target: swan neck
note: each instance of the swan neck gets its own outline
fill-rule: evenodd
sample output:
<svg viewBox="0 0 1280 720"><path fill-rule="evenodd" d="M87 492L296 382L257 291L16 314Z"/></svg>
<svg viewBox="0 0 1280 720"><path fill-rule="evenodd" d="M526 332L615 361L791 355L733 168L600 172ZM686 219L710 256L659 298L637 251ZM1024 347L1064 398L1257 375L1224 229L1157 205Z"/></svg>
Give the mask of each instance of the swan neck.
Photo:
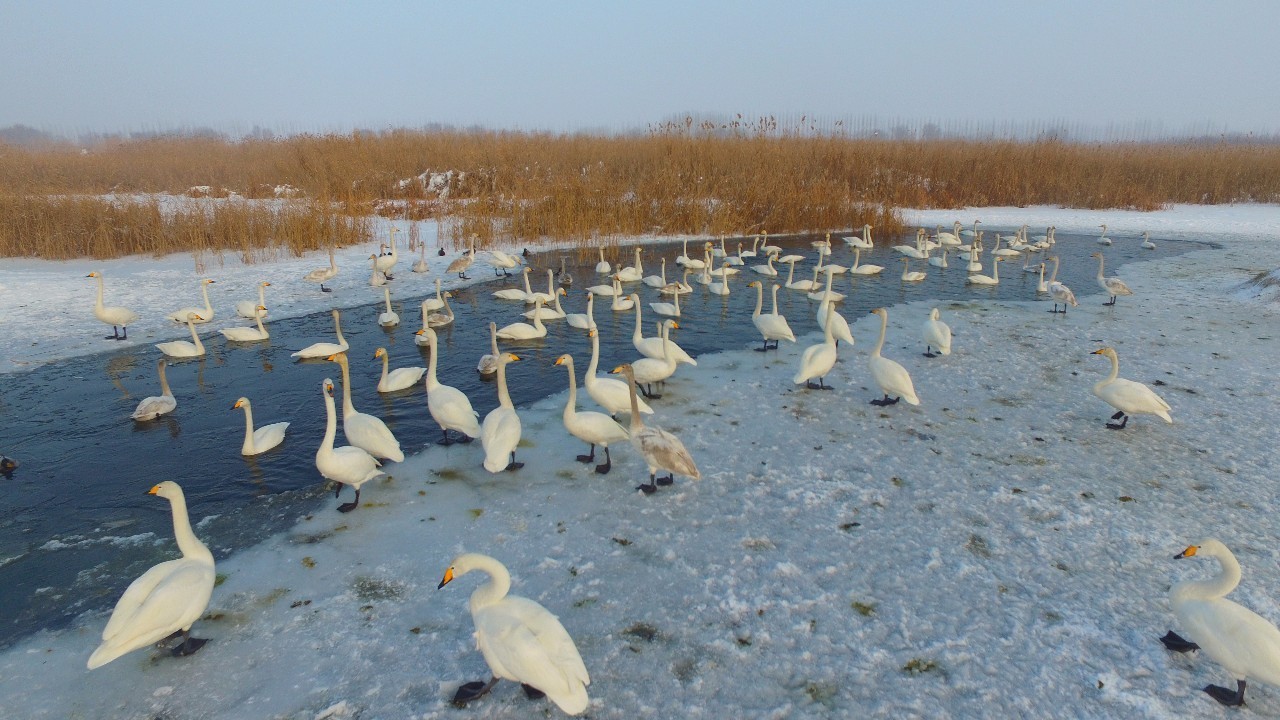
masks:
<svg viewBox="0 0 1280 720"><path fill-rule="evenodd" d="M630 431L633 438L638 431L644 427L643 420L639 410L637 388L633 372L626 372L626 377L628 385L630 406L631 406Z"/></svg>
<svg viewBox="0 0 1280 720"><path fill-rule="evenodd" d="M343 389L343 415L345 421L349 416L357 413L353 405L351 395L350 384L349 363L344 361L339 363L342 375Z"/></svg>
<svg viewBox="0 0 1280 720"><path fill-rule="evenodd" d="M96 276L97 284L96 306L98 309L102 309L104 305L103 299L104 293L104 281L102 275Z"/></svg>
<svg viewBox="0 0 1280 720"><path fill-rule="evenodd" d="M881 328L878 340L872 352L872 356L880 356L885 341L887 330L887 314L880 314L881 324Z"/></svg>
<svg viewBox="0 0 1280 720"><path fill-rule="evenodd" d="M437 348L438 338L434 334L430 337L429 354L429 360L427 390L439 386L437 375ZM494 355L496 359L496 339L494 345Z"/></svg>
<svg viewBox="0 0 1280 720"><path fill-rule="evenodd" d="M569 385L569 392L566 406L564 412L565 419L576 414L577 385L574 367L571 358L565 364L568 373Z"/></svg>
<svg viewBox="0 0 1280 720"><path fill-rule="evenodd" d="M1056 276L1058 272L1059 265L1059 261L1056 257L1054 260L1054 268L1050 279L1049 284L1053 284L1056 280Z"/></svg>
<svg viewBox="0 0 1280 720"><path fill-rule="evenodd" d="M176 495L170 498L171 508L175 537L180 550L186 558L205 561L212 565L214 561L212 554L193 532L189 519L187 506L183 495Z"/></svg>
<svg viewBox="0 0 1280 720"><path fill-rule="evenodd" d="M499 357L497 367L497 391L500 406L509 409L513 409L513 404L509 395L506 371L508 362L505 357Z"/></svg>
<svg viewBox="0 0 1280 720"><path fill-rule="evenodd" d="M507 570L497 562L476 562L477 568L487 573L490 579L484 583L472 593L469 603L470 610L473 614L478 610L501 601L508 594L510 587L510 576Z"/></svg>
<svg viewBox="0 0 1280 720"><path fill-rule="evenodd" d="M587 376L594 377L598 368L599 342L598 335L592 335L591 340L592 353L586 373Z"/></svg>
<svg viewBox="0 0 1280 720"><path fill-rule="evenodd" d="M1184 600L1199 599L1203 600L1220 598L1226 595L1236 588L1241 578L1241 568L1234 556L1229 553L1225 555L1215 555L1221 566L1219 573L1211 579L1196 581L1185 581L1178 584L1172 589L1171 593L1175 598Z"/></svg>
<svg viewBox="0 0 1280 720"><path fill-rule="evenodd" d="M763 290L761 285L757 282L757 300L753 314L753 317L759 317L761 313L762 307Z"/></svg>
<svg viewBox="0 0 1280 720"><path fill-rule="evenodd" d="M639 341L642 337L642 310L640 302L635 302L635 327L633 333L633 341Z"/></svg>
<svg viewBox="0 0 1280 720"><path fill-rule="evenodd" d="M249 404L245 404L241 406L244 411L246 428L243 446L243 450L254 451L255 447L253 434L254 428L251 407Z"/></svg>
<svg viewBox="0 0 1280 720"><path fill-rule="evenodd" d="M212 306L209 299L207 292L207 287L208 283L202 282L201 287L202 295L205 303L205 307L208 312L212 315ZM256 315L256 309L255 312Z"/></svg>
<svg viewBox="0 0 1280 720"><path fill-rule="evenodd" d="M340 320L340 315L335 314L334 318L335 328L335 333L340 345L345 345L346 342L342 332Z"/></svg>
<svg viewBox="0 0 1280 720"><path fill-rule="evenodd" d="M158 369L159 378L161 390L161 394L165 396L172 396L172 392L167 381L166 372L166 364L161 364Z"/></svg>
<svg viewBox="0 0 1280 720"><path fill-rule="evenodd" d="M327 454L333 451L336 434L336 416L335 401L327 390L323 392L327 417L325 433L323 437L319 452Z"/></svg>
<svg viewBox="0 0 1280 720"><path fill-rule="evenodd" d="M385 382L389 373L389 353L383 353L382 358L382 368L381 381Z"/></svg>

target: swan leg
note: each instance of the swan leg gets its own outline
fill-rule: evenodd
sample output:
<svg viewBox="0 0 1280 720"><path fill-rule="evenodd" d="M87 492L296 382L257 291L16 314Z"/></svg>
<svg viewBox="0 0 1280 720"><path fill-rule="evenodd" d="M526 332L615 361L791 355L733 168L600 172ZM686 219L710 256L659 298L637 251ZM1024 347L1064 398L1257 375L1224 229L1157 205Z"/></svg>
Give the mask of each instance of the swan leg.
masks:
<svg viewBox="0 0 1280 720"><path fill-rule="evenodd" d="M590 449L590 453L586 455L581 455L575 456L578 462L586 463L593 462L595 458L594 454L595 450L595 445L596 444L592 443Z"/></svg>
<svg viewBox="0 0 1280 720"><path fill-rule="evenodd" d="M1103 303L1104 306L1114 306L1116 303L1116 296L1111 296L1111 298L1109 302Z"/></svg>
<svg viewBox="0 0 1280 720"><path fill-rule="evenodd" d="M325 286L322 282L319 289L323 292L331 292L333 291L329 288L325 287Z"/></svg>
<svg viewBox="0 0 1280 720"><path fill-rule="evenodd" d="M656 478L655 484L659 486L669 486L674 484L674 479L673 474L669 474L668 476Z"/></svg>
<svg viewBox="0 0 1280 720"><path fill-rule="evenodd" d="M922 355L929 358L934 358L938 356L933 353L930 345L926 345L926 352Z"/></svg>
<svg viewBox="0 0 1280 720"><path fill-rule="evenodd" d="M175 657L181 657L193 654L206 644L209 640L205 639L192 637L188 631L182 631L183 642L170 651L171 655Z"/></svg>
<svg viewBox="0 0 1280 720"><path fill-rule="evenodd" d="M451 701L455 707L462 708L468 703L481 697L489 692L499 680L494 675L487 684L481 681L475 681L466 683L459 687Z"/></svg>
<svg viewBox="0 0 1280 720"><path fill-rule="evenodd" d="M768 340L764 339L762 348L755 349L755 351L760 352L765 352L769 349Z"/></svg>
<svg viewBox="0 0 1280 720"><path fill-rule="evenodd" d="M1109 422L1105 424L1108 429L1119 430L1123 429L1127 424L1128 416L1121 412L1119 412L1111 417L1115 420L1118 415L1122 420L1119 424Z"/></svg>
<svg viewBox="0 0 1280 720"><path fill-rule="evenodd" d="M515 453L513 450L510 454L510 461L509 465L504 469L507 471L511 471L516 470L522 468L525 464L522 462L516 462L515 457Z"/></svg>
<svg viewBox="0 0 1280 720"><path fill-rule="evenodd" d="M338 511L342 513L347 513L356 509L359 505L360 489L356 488L355 497L352 502L342 504L338 507Z"/></svg>
<svg viewBox="0 0 1280 720"><path fill-rule="evenodd" d="M650 477L650 484L640 484L636 489L641 491L647 495L651 495L657 491L657 485L652 471Z"/></svg>
<svg viewBox="0 0 1280 720"><path fill-rule="evenodd" d="M595 471L599 474L607 474L611 468L611 460L609 448L605 445L606 459L605 464L597 465Z"/></svg>
<svg viewBox="0 0 1280 720"><path fill-rule="evenodd" d="M465 271L458 273L459 279L469 280L470 278L466 276Z"/></svg>
<svg viewBox="0 0 1280 720"><path fill-rule="evenodd" d="M527 699L534 700L539 700L546 697L545 693L530 685L521 683L522 689Z"/></svg>
<svg viewBox="0 0 1280 720"><path fill-rule="evenodd" d="M1166 648L1172 651L1182 653L1199 650L1201 648L1196 643L1186 640L1172 631L1168 631L1165 636L1159 638Z"/></svg>
<svg viewBox="0 0 1280 720"><path fill-rule="evenodd" d="M1237 680L1238 689L1234 692L1220 686L1212 685L1208 685L1203 690L1220 703L1227 706L1243 706L1246 684L1246 680Z"/></svg>

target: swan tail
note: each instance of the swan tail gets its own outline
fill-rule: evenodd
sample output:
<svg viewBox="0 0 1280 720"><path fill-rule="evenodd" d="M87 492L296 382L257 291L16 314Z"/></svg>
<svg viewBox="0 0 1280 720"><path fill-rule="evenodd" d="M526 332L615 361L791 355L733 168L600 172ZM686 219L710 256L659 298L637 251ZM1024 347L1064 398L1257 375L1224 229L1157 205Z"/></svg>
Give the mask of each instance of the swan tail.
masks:
<svg viewBox="0 0 1280 720"><path fill-rule="evenodd" d="M586 711L589 703L589 699L585 685L579 682L572 682L567 693L558 693L548 696L561 710L570 715L578 715Z"/></svg>

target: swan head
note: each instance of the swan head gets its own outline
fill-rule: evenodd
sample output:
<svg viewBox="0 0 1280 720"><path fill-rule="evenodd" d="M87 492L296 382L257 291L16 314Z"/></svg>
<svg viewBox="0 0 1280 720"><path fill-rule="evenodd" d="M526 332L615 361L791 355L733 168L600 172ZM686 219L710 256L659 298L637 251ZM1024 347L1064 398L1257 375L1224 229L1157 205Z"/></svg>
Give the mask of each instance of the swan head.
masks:
<svg viewBox="0 0 1280 720"><path fill-rule="evenodd" d="M194 313L188 313L187 318L188 321L199 321L203 323L204 319L200 314Z"/></svg>
<svg viewBox="0 0 1280 720"><path fill-rule="evenodd" d="M503 363L516 362L521 360L521 358L513 353L504 353L499 356L499 360Z"/></svg>
<svg viewBox="0 0 1280 720"><path fill-rule="evenodd" d="M748 283L747 287L752 287L761 288L763 287L761 282L757 281L752 281Z"/></svg>
<svg viewBox="0 0 1280 720"><path fill-rule="evenodd" d="M1233 555L1228 548L1221 542L1215 539L1204 539L1198 543L1189 546L1180 553L1174 556L1174 559L1181 559L1200 556L1221 558Z"/></svg>
<svg viewBox="0 0 1280 720"><path fill-rule="evenodd" d="M870 314L873 314L887 320L887 312L885 308L881 307L882 308L876 308L870 311Z"/></svg>
<svg viewBox="0 0 1280 720"><path fill-rule="evenodd" d="M559 287L557 293L558 295L567 297L567 292L564 287Z"/></svg>
<svg viewBox="0 0 1280 720"><path fill-rule="evenodd" d="M244 407L250 407L250 402L248 398L244 397L240 397L233 405L232 409L238 409Z"/></svg>
<svg viewBox="0 0 1280 720"><path fill-rule="evenodd" d="M203 279L201 283L205 285L210 284L214 284L216 281L212 279Z"/></svg>
<svg viewBox="0 0 1280 720"><path fill-rule="evenodd" d="M622 374L628 377L633 377L633 367L629 364L622 364L610 371L610 374Z"/></svg>
<svg viewBox="0 0 1280 720"><path fill-rule="evenodd" d="M100 273L96 271L92 271L85 277L90 278L98 278L102 277L101 273Z"/></svg>
<svg viewBox="0 0 1280 720"><path fill-rule="evenodd" d="M181 488L176 482L170 481L164 481L155 485L149 489L147 494L154 495L168 499L177 497L182 499L183 493Z"/></svg>
<svg viewBox="0 0 1280 720"><path fill-rule="evenodd" d="M1113 360L1119 360L1116 351L1110 347L1104 347L1089 353L1095 355L1101 355Z"/></svg>
<svg viewBox="0 0 1280 720"><path fill-rule="evenodd" d="M572 359L571 355L567 354L563 354L555 360L554 365L558 366L567 365L572 365Z"/></svg>
<svg viewBox="0 0 1280 720"><path fill-rule="evenodd" d="M268 311L266 307L262 305L257 305L255 309L259 311L264 311L262 312Z"/></svg>
<svg viewBox="0 0 1280 720"><path fill-rule="evenodd" d="M1100 252L1095 252L1091 254L1091 257L1102 259L1103 257L1102 253Z"/></svg>
<svg viewBox="0 0 1280 720"><path fill-rule="evenodd" d="M386 349L382 347L378 347L375 352L374 359L379 359L387 355Z"/></svg>
<svg viewBox="0 0 1280 720"><path fill-rule="evenodd" d="M474 553L463 553L454 558L436 589L440 589L457 578L466 574L472 570L485 568L489 564L496 563L501 566L496 560L487 556Z"/></svg>
<svg viewBox="0 0 1280 720"><path fill-rule="evenodd" d="M343 365L348 362L347 357L345 352L340 352L328 356L326 360L338 363L339 365Z"/></svg>
<svg viewBox="0 0 1280 720"><path fill-rule="evenodd" d="M322 390L327 396L332 397L334 389L334 384L332 380L326 377L322 382Z"/></svg>

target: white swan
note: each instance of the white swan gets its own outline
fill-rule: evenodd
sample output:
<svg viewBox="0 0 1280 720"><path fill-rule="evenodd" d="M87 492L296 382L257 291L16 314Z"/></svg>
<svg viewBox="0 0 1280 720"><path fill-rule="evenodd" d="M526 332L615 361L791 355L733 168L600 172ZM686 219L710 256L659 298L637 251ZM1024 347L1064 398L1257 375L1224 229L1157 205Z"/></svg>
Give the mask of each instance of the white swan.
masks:
<svg viewBox="0 0 1280 720"><path fill-rule="evenodd" d="M611 305L611 309L616 312L625 312L630 310L634 307L638 307L638 295L634 294L626 295L622 293L619 281L614 279L615 293Z"/></svg>
<svg viewBox="0 0 1280 720"><path fill-rule="evenodd" d="M532 319L536 313L542 320L552 320L565 318L566 314L560 303L560 296L567 296L567 291L563 287L559 287L553 295L553 307L544 307L524 312L523 316L528 319Z"/></svg>
<svg viewBox="0 0 1280 720"><path fill-rule="evenodd" d="M936 226L935 231L935 237L940 245L946 247L952 247L961 245L961 233L959 221L956 221L951 232L944 232L941 225Z"/></svg>
<svg viewBox="0 0 1280 720"><path fill-rule="evenodd" d="M647 338L642 336L642 307L637 301L634 305L635 315L635 324L632 335L632 343L636 350L643 356L657 360L663 360L666 351L665 346L669 343L672 356L677 362L696 366L697 362L674 341L668 340L664 343L663 339L657 336Z"/></svg>
<svg viewBox="0 0 1280 720"><path fill-rule="evenodd" d="M769 341L773 341L774 351L778 346L778 342L785 340L792 342L796 341L795 333L791 333L791 325L787 323L786 317L779 313L760 313L760 308L764 303L764 284L759 281L752 281L745 286L755 288L755 311L751 315L751 323L755 323L755 328L764 339L764 346L757 349L761 352L769 350ZM774 299L776 299L778 286L774 283Z"/></svg>
<svg viewBox="0 0 1280 720"><path fill-rule="evenodd" d="M258 284L259 296L257 303L251 300L242 300L237 302L235 306L237 315L244 318L251 319L258 317L267 317L267 311L265 305L265 287L270 286L271 282L263 281Z"/></svg>
<svg viewBox="0 0 1280 720"><path fill-rule="evenodd" d="M322 292L331 292L331 289L325 287L324 283L336 276L338 272L338 268L336 264L333 247L328 248L329 263L329 267L314 269L303 276L303 281L318 283Z"/></svg>
<svg viewBox="0 0 1280 720"><path fill-rule="evenodd" d="M379 256L375 254L371 254L369 258L371 262L371 274L370 285L374 287L386 286L387 281L387 276L377 269L377 265Z"/></svg>
<svg viewBox="0 0 1280 720"><path fill-rule="evenodd" d="M922 337L926 344L926 352L924 356L932 358L937 356L933 353L933 348L937 347L938 353L945 356L951 354L952 335L949 326L939 319L940 313L938 308L933 308L922 327Z"/></svg>
<svg viewBox="0 0 1280 720"><path fill-rule="evenodd" d="M176 409L177 403L167 382L166 373L167 361L163 357L157 361L157 368L161 391L161 395L147 397L140 401L130 418L136 421L146 421L151 420L163 414L171 412Z"/></svg>
<svg viewBox="0 0 1280 720"><path fill-rule="evenodd" d="M620 284L611 279L610 285L597 285L588 287L587 290L590 294L610 297L618 296L621 292Z"/></svg>
<svg viewBox="0 0 1280 720"><path fill-rule="evenodd" d="M945 269L948 268L948 262L947 260L949 249L950 248L944 247L941 257L932 256L928 259L928 263L932 266Z"/></svg>
<svg viewBox="0 0 1280 720"><path fill-rule="evenodd" d="M349 346L341 331L340 316L340 311L335 308L332 312L335 328L335 332L338 343L326 342L315 343L299 351L292 353L290 357L309 359L326 358L330 355L347 351Z"/></svg>
<svg viewBox="0 0 1280 720"><path fill-rule="evenodd" d="M254 318L257 327L234 327L221 329L220 331L228 340L236 342L256 342L265 340L269 338L269 334L263 323L263 317L260 315ZM260 306L263 310L265 316L265 307Z"/></svg>
<svg viewBox="0 0 1280 720"><path fill-rule="evenodd" d="M393 279L391 271L398 262L398 253L396 248L395 239L398 228L394 227L390 227L390 243L389 250L384 254L378 256L376 263L376 268L378 272L382 274L389 280Z"/></svg>
<svg viewBox="0 0 1280 720"><path fill-rule="evenodd" d="M257 455L272 449L281 444L290 423L286 421L266 425L255 430L252 413L251 404L248 398L242 397L235 402L232 409L240 408L244 410L246 429L241 451L241 455L248 456Z"/></svg>
<svg viewBox="0 0 1280 720"><path fill-rule="evenodd" d="M383 327L393 327L399 324L400 320L399 316L392 308L389 292L389 288L384 287L384 296L385 310L378 316L378 324Z"/></svg>
<svg viewBox="0 0 1280 720"><path fill-rule="evenodd" d="M546 293L530 291L525 300L526 304L533 303L540 298L544 304L550 304L553 300L557 292L557 288L554 281L554 271L548 267L547 271L548 289Z"/></svg>
<svg viewBox="0 0 1280 720"><path fill-rule="evenodd" d="M661 267L661 271L659 275L653 275L644 277L642 282L650 287L661 288L668 285L665 272L666 258L661 258L660 263Z"/></svg>
<svg viewBox="0 0 1280 720"><path fill-rule="evenodd" d="M200 281L200 288L204 302L204 307L185 307L168 314L165 318L179 323L186 322L190 314L196 314L201 318L196 324L201 324L206 323L212 320L214 316L214 312L207 293L207 286L214 283L214 280L206 278Z"/></svg>
<svg viewBox="0 0 1280 720"><path fill-rule="evenodd" d="M610 417L602 413L592 411L578 412L576 407L577 387L573 361L571 355L565 354L558 357L554 364L567 367L569 379L569 393L563 413L563 423L567 431L575 437L590 444L590 452L586 455L578 455L576 459L580 462L587 463L594 462L596 444L604 448L606 456L604 463L596 466L596 473L607 474L611 468L610 443L620 442L629 438L629 432Z"/></svg>
<svg viewBox="0 0 1280 720"><path fill-rule="evenodd" d="M999 277L998 273L999 265L1004 259L998 256L993 258L992 266L993 270L992 276L988 276L974 273L967 276L966 283L970 284L987 285L995 285L999 283Z"/></svg>
<svg viewBox="0 0 1280 720"><path fill-rule="evenodd" d="M1224 667L1238 683L1235 691L1216 685L1205 686L1204 691L1223 705L1243 706L1247 679L1253 678L1274 686L1280 686L1280 629L1263 617L1224 597L1237 587L1241 578L1240 565L1228 548L1217 539L1207 539L1188 547L1173 558L1208 557L1218 559L1220 572L1210 580L1188 580L1177 583L1170 589L1170 602L1175 615L1189 638L1184 639L1171 631L1161 638L1168 649L1180 652L1201 650Z"/></svg>
<svg viewBox="0 0 1280 720"><path fill-rule="evenodd" d="M673 292L669 293L673 296L673 303L661 302L653 302L649 304L651 308L656 314L667 317L680 317L681 313L679 297L681 293L678 292L679 288L673 288Z"/></svg>
<svg viewBox="0 0 1280 720"><path fill-rule="evenodd" d="M819 253L817 268L822 272L828 272L834 274L844 274L848 272L849 268L841 265L829 263L824 264L824 260L826 256L830 255L829 251L825 253Z"/></svg>
<svg viewBox="0 0 1280 720"><path fill-rule="evenodd" d="M608 274L611 272L612 268L609 262L605 259L604 252L604 246L598 248L600 260L596 265L595 268L596 273L601 274Z"/></svg>
<svg viewBox="0 0 1280 720"><path fill-rule="evenodd" d="M783 285L788 289L804 292L807 292L815 290L822 286L817 280L819 271L815 266L812 279L806 280L793 281L795 261L788 262L790 266L787 282Z"/></svg>
<svg viewBox="0 0 1280 720"><path fill-rule="evenodd" d="M644 459L650 473L650 482L636 488L647 494L655 493L659 485L664 486L674 484L674 474L678 473L696 480L700 480L700 473L690 453L677 436L658 427L646 425L640 413L635 376L631 365L624 364L615 368L611 373L624 375L627 380L628 397L631 410L629 434L631 443ZM657 470L668 470L668 475L662 478L655 478Z"/></svg>
<svg viewBox="0 0 1280 720"><path fill-rule="evenodd" d="M154 344L154 346L166 355L171 357L182 358L197 357L205 355L205 349L194 327L194 323L202 319L195 312L187 315L187 325L192 337L192 341L180 340Z"/></svg>
<svg viewBox="0 0 1280 720"><path fill-rule="evenodd" d="M445 327L453 323L455 316L448 302L448 298L454 297L451 292L445 291L441 297L444 304L443 308L444 312L434 312L426 310L424 300L423 317L423 322L425 327L438 328Z"/></svg>
<svg viewBox="0 0 1280 720"><path fill-rule="evenodd" d="M416 384L426 372L426 368L414 366L399 368L393 371L389 371L389 353L385 348L379 347L375 352L374 360L382 359L382 372L376 388L378 392L383 393L394 392L406 389Z"/></svg>
<svg viewBox="0 0 1280 720"><path fill-rule="evenodd" d="M910 271L909 266L910 258L905 257L900 259L904 265L904 269L900 279L905 282L918 282L924 280L927 275L925 272L917 271Z"/></svg>
<svg viewBox="0 0 1280 720"><path fill-rule="evenodd" d="M644 357L631 363L635 381L644 385L644 395L650 399L660 398L661 394L654 394L652 387L655 384L664 385L666 380L675 372L678 364L673 355L671 342L668 337L670 329L680 327L676 321L668 319L659 323L659 329L663 350L663 356L659 359Z"/></svg>
<svg viewBox="0 0 1280 720"><path fill-rule="evenodd" d="M780 273L772 266L775 259L774 255L771 254L767 257L765 265L754 265L749 268L759 274L771 277L775 277Z"/></svg>
<svg viewBox="0 0 1280 720"><path fill-rule="evenodd" d="M103 631L102 642L87 661L87 669L95 669L134 650L150 646L177 632L182 632L183 642L170 652L175 655L189 655L205 644L206 640L190 637L190 628L207 608L216 580L215 563L211 553L192 531L184 495L180 486L172 481L164 481L152 487L148 493L170 500L175 537L183 558L158 563L132 582L118 601Z"/></svg>
<svg viewBox="0 0 1280 720"><path fill-rule="evenodd" d="M798 384L803 382L810 389L833 389L823 383L823 378L834 367L838 354L833 333L834 323L827 321L823 334L823 341L808 347L802 353L799 370L793 378L793 383ZM834 312L832 304L828 303L826 307L827 313ZM816 385L812 382L815 377L819 381Z"/></svg>
<svg viewBox="0 0 1280 720"><path fill-rule="evenodd" d="M455 442L469 442L480 435L481 429L477 419L478 413L474 411L470 402L466 395L456 388L440 383L437 378L438 337L432 328L425 328L417 332L425 335L429 342L429 361L427 377L425 382L429 413L441 428L442 438L437 444L449 445ZM449 437L448 430L454 430L465 435L462 439L455 440ZM496 325L491 323L491 332L495 331Z"/></svg>
<svg viewBox="0 0 1280 720"><path fill-rule="evenodd" d="M1145 231L1143 233L1143 241L1140 246L1141 248L1146 249L1156 249L1156 245L1150 241L1149 236L1149 232Z"/></svg>
<svg viewBox="0 0 1280 720"><path fill-rule="evenodd" d="M1016 250L999 247L1003 239L1001 234L997 233L996 238L997 238L996 243L992 251L993 257L1015 257L1022 254Z"/></svg>
<svg viewBox="0 0 1280 720"><path fill-rule="evenodd" d="M404 457L399 442L381 419L374 416L357 411L353 404L350 381L349 363L346 353L339 353L326 358L340 366L344 385L343 398L343 431L348 442L364 450L376 458L383 458L402 463Z"/></svg>
<svg viewBox="0 0 1280 720"><path fill-rule="evenodd" d="M511 353L500 353L498 357L497 370L497 392L499 404L487 414L481 426L481 440L485 455L483 467L491 473L520 469L525 464L516 462L515 455L522 433L521 422L510 398L506 376L507 365L511 362L518 361L519 357Z"/></svg>
<svg viewBox="0 0 1280 720"><path fill-rule="evenodd" d="M475 628L475 642L493 673L492 680L467 683L460 687L453 699L454 705L463 705L486 694L500 678L518 682L546 695L566 714L577 715L586 712L589 702L586 686L590 684L590 678L574 642L557 618L538 603L523 597L508 595L511 582L507 569L498 561L485 555L465 552L454 559L439 584L438 589L473 570L484 572L491 578L472 593L469 604Z"/></svg>
<svg viewBox="0 0 1280 720"><path fill-rule="evenodd" d="M478 373L483 376L490 376L496 374L497 370L499 352L497 344L497 328L496 323L490 322L489 325L491 344L491 352L481 356L476 368ZM430 345L431 341L426 335L419 335L420 344L425 345Z"/></svg>
<svg viewBox="0 0 1280 720"><path fill-rule="evenodd" d="M1150 414L1160 417L1171 424L1170 407L1160 396L1143 383L1118 378L1119 363L1116 351L1108 346L1090 353L1097 355L1102 355L1111 361L1111 371L1108 377L1094 385L1092 392L1117 410L1111 419L1122 421L1118 424L1107 422L1107 428L1119 430L1125 427L1129 415Z"/></svg>
<svg viewBox="0 0 1280 720"><path fill-rule="evenodd" d="M596 375L599 357L599 344L598 331L593 329L587 332L591 343L592 354L584 376L584 384L590 397L599 405L607 411L610 416L615 416L620 412L630 411L630 401L628 397L627 383L613 378L603 378ZM639 400L638 404L641 413L652 414L653 410L645 401Z"/></svg>
<svg viewBox="0 0 1280 720"><path fill-rule="evenodd" d="M681 280L672 282L665 286L659 289L660 294L667 295L678 295L687 294L692 292L692 286L687 282L688 278L692 271L685 267Z"/></svg>
<svg viewBox="0 0 1280 720"><path fill-rule="evenodd" d="M635 250L635 265L622 268L615 275L615 279L621 282L633 282L642 280L643 276L643 268L641 260L641 255L642 249L638 246Z"/></svg>
<svg viewBox="0 0 1280 720"><path fill-rule="evenodd" d="M511 255L499 250L488 250L489 263L493 268L496 276L510 276L509 270L520 265L520 257Z"/></svg>
<svg viewBox="0 0 1280 720"><path fill-rule="evenodd" d="M1104 225L1100 225L1102 231L1096 242L1101 245L1112 245L1112 240L1106 236L1107 225L1103 224Z"/></svg>
<svg viewBox="0 0 1280 720"><path fill-rule="evenodd" d="M355 491L354 501L339 506L337 511L345 513L358 508L361 487L364 483L384 474L379 468L380 463L368 452L358 447L352 446L333 447L336 434L336 418L335 401L333 397L333 381L327 378L322 381L322 389L327 415L326 430L315 457L316 467L324 478L338 482L335 497L339 495L343 485L350 485Z"/></svg>
<svg viewBox="0 0 1280 720"><path fill-rule="evenodd" d="M873 249L873 243L870 236L870 231L873 226L869 224L863 224L861 237L855 236L846 236L841 239L848 245L858 249Z"/></svg>
<svg viewBox="0 0 1280 720"><path fill-rule="evenodd" d="M919 405L920 402L915 392L911 378L907 370L898 363L881 355L887 332L887 309L877 308L870 312L879 316L881 320L881 327L879 339L871 354L868 364L873 378L884 394L884 399L870 401L874 405L885 406L896 403L902 398L912 405ZM890 401L890 395L896 396Z"/></svg>
<svg viewBox="0 0 1280 720"><path fill-rule="evenodd" d="M708 291L715 295L726 296L730 295L729 281L732 274L727 272L722 275L720 282L711 282L707 284ZM730 269L727 264L721 269Z"/></svg>
<svg viewBox="0 0 1280 720"><path fill-rule="evenodd" d="M521 322L513 323L505 326L497 331L497 337L508 340L532 340L546 337L547 330L541 319L540 313L535 313L532 319L532 324ZM542 308L543 302L541 298L535 300L535 312Z"/></svg>
<svg viewBox="0 0 1280 720"><path fill-rule="evenodd" d="M466 273L473 263L475 258L475 240L477 235L473 233L470 239L470 245L469 250L464 250L462 255L451 262L446 270L447 274L457 273L459 279L468 280Z"/></svg>
<svg viewBox="0 0 1280 720"><path fill-rule="evenodd" d="M1104 277L1104 258L1101 252L1094 252L1091 257L1096 257L1099 261L1099 267L1096 279L1099 286L1110 295L1110 301L1102 304L1105 306L1114 306L1118 296L1127 296L1133 294L1132 290L1118 277Z"/></svg>
<svg viewBox="0 0 1280 720"><path fill-rule="evenodd" d="M596 326L593 316L593 305L595 294L588 291L587 298L586 313L581 313L567 314L565 317L568 324L574 328L583 329L594 329Z"/></svg>
<svg viewBox="0 0 1280 720"><path fill-rule="evenodd" d="M782 250L780 246L769 244L767 231L762 231L760 251L766 253L781 254Z"/></svg>
<svg viewBox="0 0 1280 720"><path fill-rule="evenodd" d="M826 272L827 279L823 290L807 293L808 298L820 302L842 302L845 298L845 294L831 290L834 273ZM821 270L829 269L832 266L827 266Z"/></svg>
<svg viewBox="0 0 1280 720"><path fill-rule="evenodd" d="M697 259L689 257L687 251L688 239L683 239L683 250L681 255L677 257L676 262L690 269L702 269L706 267L706 261L703 259Z"/></svg>
<svg viewBox="0 0 1280 720"><path fill-rule="evenodd" d="M420 274L429 273L429 265L425 258L425 249L426 245L424 241L418 247L420 255L419 259L415 261L411 268L412 272Z"/></svg>
<svg viewBox="0 0 1280 720"><path fill-rule="evenodd" d="M910 245L900 245L892 246L892 249L904 255L909 258L916 259L925 259L925 254L920 248L922 241L922 236L926 232L922 229L918 229L916 239L916 243L914 246Z"/></svg>
<svg viewBox="0 0 1280 720"><path fill-rule="evenodd" d="M422 307L427 311L435 311L443 309L444 303L442 292L441 278L435 278L435 284L436 294L434 298L427 298L422 301Z"/></svg>
<svg viewBox="0 0 1280 720"><path fill-rule="evenodd" d="M93 311L96 318L102 322L113 326L113 336L109 336L105 339L127 340L127 325L131 324L138 319L138 315L127 308L119 306L103 306L103 277L101 273L94 271L86 276L97 279L97 290L96 303ZM119 332L123 328L123 335Z"/></svg>
<svg viewBox="0 0 1280 720"><path fill-rule="evenodd" d="M834 301L825 297L819 303L816 318L822 331L826 331L828 324L832 324L832 335L835 340L837 349L840 341L846 341L851 347L855 342L846 319L834 308Z"/></svg>
<svg viewBox="0 0 1280 720"><path fill-rule="evenodd" d="M725 262L735 267L744 266L745 264L744 258L742 254L743 252L743 247L741 242L737 242L738 249L736 255L727 255L725 258Z"/></svg>
<svg viewBox="0 0 1280 720"><path fill-rule="evenodd" d="M1037 287L1037 293L1048 293L1048 284L1044 277L1045 263L1041 262L1039 265L1039 271Z"/></svg>
<svg viewBox="0 0 1280 720"><path fill-rule="evenodd" d="M1068 305L1075 307L1079 305L1072 291L1064 284L1056 281L1056 277L1059 265L1059 258L1055 255L1052 259L1054 264L1054 269L1047 288L1048 292L1054 303L1054 309L1049 312L1054 313L1060 312L1057 309L1058 304L1062 304L1063 308L1060 313L1066 315Z"/></svg>

